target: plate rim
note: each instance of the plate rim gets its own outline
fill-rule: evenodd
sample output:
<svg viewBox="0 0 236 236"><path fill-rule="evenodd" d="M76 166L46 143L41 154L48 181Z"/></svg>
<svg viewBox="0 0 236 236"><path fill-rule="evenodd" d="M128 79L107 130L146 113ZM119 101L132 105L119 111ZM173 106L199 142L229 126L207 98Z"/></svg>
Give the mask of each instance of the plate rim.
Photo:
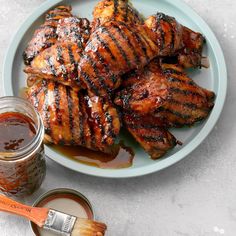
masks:
<svg viewBox="0 0 236 236"><path fill-rule="evenodd" d="M50 150L48 146L45 145L45 153L49 158L66 167L77 172L97 177L116 178L124 178L141 176L154 173L173 165L186 157L200 145L210 133L214 127L220 116L224 105L227 92L227 69L223 51L218 40L213 32L206 22L187 4L181 0L162 0L169 4L184 12L189 19L194 19L194 23L201 29L207 32L207 40L210 44L213 50L213 54L216 60L216 66L219 78L219 83L215 105L209 117L197 135L184 147L167 158L151 165L114 170L115 169L102 169L90 166L88 166L64 157L55 151ZM2 81L3 85L3 94L12 96L14 95L12 85L12 69L15 55L18 47L25 33L37 19L40 16L46 11L54 6L64 1L62 0L48 0L42 4L26 19L16 32L11 41L6 53L3 65ZM6 81L10 81L10 85Z"/></svg>

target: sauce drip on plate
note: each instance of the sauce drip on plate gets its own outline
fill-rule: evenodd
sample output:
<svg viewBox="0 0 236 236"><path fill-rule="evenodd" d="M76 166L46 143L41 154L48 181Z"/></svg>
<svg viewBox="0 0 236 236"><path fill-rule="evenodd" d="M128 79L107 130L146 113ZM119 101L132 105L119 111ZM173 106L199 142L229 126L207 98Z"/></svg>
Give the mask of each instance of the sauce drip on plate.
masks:
<svg viewBox="0 0 236 236"><path fill-rule="evenodd" d="M75 147L67 146L63 146L53 145L53 148L57 151L66 156L72 159L87 165L94 166L101 168L108 169L115 169L126 168L132 166L134 155L134 153L132 149L123 145L122 143L113 146L112 150L109 154L97 151L90 150L86 148L77 146Z"/></svg>

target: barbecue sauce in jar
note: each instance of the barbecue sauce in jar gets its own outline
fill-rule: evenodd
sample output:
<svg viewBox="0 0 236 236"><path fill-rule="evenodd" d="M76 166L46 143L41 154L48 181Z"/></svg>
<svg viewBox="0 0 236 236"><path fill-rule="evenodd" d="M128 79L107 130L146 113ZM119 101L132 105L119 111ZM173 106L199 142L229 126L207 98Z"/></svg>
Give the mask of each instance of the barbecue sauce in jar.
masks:
<svg viewBox="0 0 236 236"><path fill-rule="evenodd" d="M35 129L33 120L30 118L21 113L15 112L8 112L0 114L0 153L5 152L11 151L15 151L22 148L28 144L30 143L30 142L36 134L36 129ZM12 157L7 157L10 158Z"/></svg>
<svg viewBox="0 0 236 236"><path fill-rule="evenodd" d="M7 195L22 196L29 195L39 188L45 176L46 168L43 143L44 131L43 125L40 117L31 104L26 101L26 100L14 97L4 97L0 99L0 191Z"/></svg>

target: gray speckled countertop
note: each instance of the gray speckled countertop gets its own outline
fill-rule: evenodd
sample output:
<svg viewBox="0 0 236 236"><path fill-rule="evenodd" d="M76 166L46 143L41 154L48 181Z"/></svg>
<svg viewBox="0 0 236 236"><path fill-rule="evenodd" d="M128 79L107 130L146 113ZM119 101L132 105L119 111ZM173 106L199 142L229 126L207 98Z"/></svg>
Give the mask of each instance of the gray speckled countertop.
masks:
<svg viewBox="0 0 236 236"><path fill-rule="evenodd" d="M235 123L236 117L236 37L236 23L235 19L236 1L232 0L184 0L191 6L206 20L217 36L223 48L227 62L229 86L227 100L221 117L213 131L205 141L187 158L173 166L161 172L140 178L117 180L104 179L91 177L71 171L49 160L48 161L47 177L40 190L24 201L32 204L36 197L47 190L57 187L64 187L75 188L88 196L95 208L98 218L108 223L109 230L107 235L116 236L216 236L221 235L236 236L236 127ZM2 65L4 56L10 39L21 24L26 18L44 0L0 0L0 65ZM27 220L0 212L0 236L32 236ZM2 89L0 83L0 95L2 95Z"/></svg>

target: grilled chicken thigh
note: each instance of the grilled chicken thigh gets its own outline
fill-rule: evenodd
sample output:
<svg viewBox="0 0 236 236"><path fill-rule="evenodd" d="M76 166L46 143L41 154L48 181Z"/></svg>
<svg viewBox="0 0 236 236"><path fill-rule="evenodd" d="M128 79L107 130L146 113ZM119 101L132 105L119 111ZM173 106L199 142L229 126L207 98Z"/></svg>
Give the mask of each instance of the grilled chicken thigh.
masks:
<svg viewBox="0 0 236 236"><path fill-rule="evenodd" d="M166 15L162 13L157 13L157 14L148 18L144 23L150 28L158 32L157 37L161 38L163 42L159 43L160 47L167 48L167 53L163 56L165 56L164 60L168 60L174 61L181 66L185 68L197 67L201 66L202 53L203 47L205 40L202 34L195 32L188 28L184 26L178 24L174 18ZM168 49L173 47L171 43L173 40L173 35L179 35L180 36L175 38L178 40L182 40L176 45L180 45L178 50L175 48L172 52ZM176 24L176 27L167 27L174 24ZM167 47L169 43L169 48Z"/></svg>
<svg viewBox="0 0 236 236"><path fill-rule="evenodd" d="M24 61L26 65L30 65L31 62L34 58L37 55L46 48L47 48L53 45L57 40L57 33L56 33L58 22L61 19L72 16L71 13L71 7L67 6L58 6L53 10L49 11L46 15L45 21L34 33L33 37L29 43L23 54Z"/></svg>
<svg viewBox="0 0 236 236"><path fill-rule="evenodd" d="M83 49L76 43L67 42L63 43L58 42L49 48L45 49L45 50L35 57L30 66L28 66L23 70L27 73L31 75L36 76L43 79L48 79L56 81L61 83L65 85L69 85L77 90L81 88L78 87L79 83L75 83L78 81L77 65L79 60L80 60Z"/></svg>
<svg viewBox="0 0 236 236"><path fill-rule="evenodd" d="M119 132L120 128L120 123L118 114L115 108L108 102L104 98L100 98L96 96L89 96L85 93L75 91L69 87L52 81L44 80L40 80L28 89L28 99L34 106L40 114L44 124L46 136L46 140L54 144L73 145L81 145L88 148L105 152L109 151L109 147L113 144L115 139Z"/></svg>
<svg viewBox="0 0 236 236"><path fill-rule="evenodd" d="M171 149L175 147L178 142L174 136L165 128L162 125L162 121L154 117L146 116L142 116L137 114L131 113L123 113L123 121L125 126L135 139L142 147L151 157L153 159L159 158L167 153Z"/></svg>
<svg viewBox="0 0 236 236"><path fill-rule="evenodd" d="M136 9L132 7L129 1L127 0L101 0L95 7L93 11L93 20L91 24L93 29L93 30L102 25L106 22L111 21L118 21L123 22L127 24L141 24L143 23L143 19Z"/></svg>
<svg viewBox="0 0 236 236"><path fill-rule="evenodd" d="M147 66L142 74L136 76L136 82L134 74L130 78L133 84L125 88L119 92L115 100L116 104L127 110L142 114L148 114L153 115L162 119L164 124L170 127L177 127L187 125L191 125L198 121L207 117L213 107L214 93L200 87L184 73L182 68L176 65L164 64L160 66L158 61L153 61ZM127 81L129 81L128 77Z"/></svg>
<svg viewBox="0 0 236 236"><path fill-rule="evenodd" d="M78 90L81 87L78 78L78 73L77 69L78 63L90 34L90 24L88 20L84 18L70 17L59 20L56 31L57 37L57 42L52 46L46 49L37 55L32 61L30 66L26 66L24 70L28 74L39 77L45 79L51 79L66 85L73 87Z"/></svg>
<svg viewBox="0 0 236 236"><path fill-rule="evenodd" d="M164 73L169 83L169 87L170 95L164 104L155 111L155 117L161 117L166 124L170 127L181 127L186 125L190 126L197 122L207 118L214 105L214 100L215 96L214 92L210 91L199 86L183 72L183 70L181 67L174 65L163 64L162 67Z"/></svg>
<svg viewBox="0 0 236 236"><path fill-rule="evenodd" d="M153 34L149 34L153 41L157 45L158 49L155 53L155 57L158 56L169 56L173 55L184 46L183 41L183 26L177 22L175 18L164 14L159 12L155 13L157 14L151 16L146 19L145 24L152 33Z"/></svg>

